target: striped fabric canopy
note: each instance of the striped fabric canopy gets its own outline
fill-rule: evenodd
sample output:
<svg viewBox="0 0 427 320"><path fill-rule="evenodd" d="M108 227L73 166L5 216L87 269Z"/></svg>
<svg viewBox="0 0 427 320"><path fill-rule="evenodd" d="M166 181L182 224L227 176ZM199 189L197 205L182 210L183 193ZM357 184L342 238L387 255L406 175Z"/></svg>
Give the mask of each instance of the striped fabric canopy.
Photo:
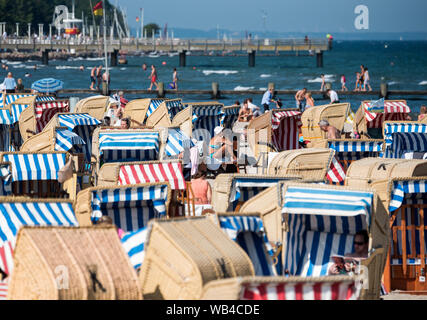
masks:
<svg viewBox="0 0 427 320"><path fill-rule="evenodd" d="M170 118L173 119L177 113L184 109L184 107L182 103L182 100L178 99L180 100L166 100L165 103L169 113Z"/></svg>
<svg viewBox="0 0 427 320"><path fill-rule="evenodd" d="M194 146L194 144L190 138L183 132L179 129L175 128L171 129L168 129L168 136L165 148L165 151L166 155L171 157L176 156L183 152L185 148L190 148Z"/></svg>
<svg viewBox="0 0 427 320"><path fill-rule="evenodd" d="M1 110L0 111L0 125L9 125L13 124L12 118L10 113L9 110L5 109Z"/></svg>
<svg viewBox="0 0 427 320"><path fill-rule="evenodd" d="M204 105L200 105L194 104L193 107L193 112L197 117L204 116L215 116L222 115L223 113L223 105L221 104Z"/></svg>
<svg viewBox="0 0 427 320"><path fill-rule="evenodd" d="M13 124L19 121L19 118L21 114L26 108L30 106L29 104L13 104L11 108L12 116L11 120Z"/></svg>
<svg viewBox="0 0 427 320"><path fill-rule="evenodd" d="M69 112L69 103L65 101L46 101L44 102L40 102L35 105L36 122L37 132L41 132L43 129L54 116L56 113L63 112Z"/></svg>
<svg viewBox="0 0 427 320"><path fill-rule="evenodd" d="M335 150L335 156L340 160L357 160L368 157L378 157L382 152L383 145L383 141L372 141L356 140L354 141L328 141L329 148Z"/></svg>
<svg viewBox="0 0 427 320"><path fill-rule="evenodd" d="M58 128L56 131L56 138L55 151L64 151L66 152L70 150L75 145L83 145L87 144L85 142L80 136L69 130L64 128Z"/></svg>
<svg viewBox="0 0 427 320"><path fill-rule="evenodd" d="M240 300L357 300L359 296L360 292L355 283L355 280L349 278L348 280L344 281L304 283L298 282L293 282L273 283L269 282L263 283L245 284L240 293L241 297Z"/></svg>
<svg viewBox="0 0 427 320"><path fill-rule="evenodd" d="M124 161L128 162L133 161L145 161L154 160L157 158L159 151L159 132L130 132L110 131L108 132L100 132L99 137L99 151L103 158L104 162Z"/></svg>
<svg viewBox="0 0 427 320"><path fill-rule="evenodd" d="M119 185L139 184L144 183L165 182L169 182L172 190L178 190L176 189L184 190L186 185L182 170L182 164L179 162L164 163L154 163L140 164L124 165L120 167L119 178Z"/></svg>
<svg viewBox="0 0 427 320"><path fill-rule="evenodd" d="M215 135L214 131L215 127L220 126L221 124L221 120L223 113L223 104L214 104L210 105L193 105L193 115L197 116L197 119L193 123L193 130L202 129L208 131L211 137Z"/></svg>
<svg viewBox="0 0 427 320"><path fill-rule="evenodd" d="M272 142L275 147L278 151L283 151L296 149L300 149L299 140L299 129L302 125L301 118L301 112L297 111L282 111L276 112L272 111Z"/></svg>
<svg viewBox="0 0 427 320"><path fill-rule="evenodd" d="M385 151L385 156L388 158L404 158L404 153L415 152L427 152L427 133L408 132L396 132L391 134L391 138L386 140L389 142L391 141L391 143L387 144L387 147Z"/></svg>
<svg viewBox="0 0 427 320"><path fill-rule="evenodd" d="M230 195L230 203L238 200L242 201L246 201L265 189L275 185L280 181L285 179L281 178L250 178L241 177L233 179Z"/></svg>
<svg viewBox="0 0 427 320"><path fill-rule="evenodd" d="M74 114L70 113L72 114L62 114L58 115L58 120L59 126L63 127L67 127L68 129L72 130L77 126L95 126L100 124L101 122L88 114Z"/></svg>
<svg viewBox="0 0 427 320"><path fill-rule="evenodd" d="M263 224L262 219L256 216L241 216L233 215L231 216L219 216L220 226L230 239L237 242L245 251L249 256L253 263L256 275L262 275L267 276L278 275L272 262L272 258L274 252L267 238Z"/></svg>
<svg viewBox="0 0 427 320"><path fill-rule="evenodd" d="M231 128L233 123L238 119L238 115L240 110L240 106L234 106L236 107L231 107L223 108L222 113L222 115L220 121L220 125L224 127L232 129Z"/></svg>
<svg viewBox="0 0 427 320"><path fill-rule="evenodd" d="M346 173L343 167L336 157L333 157L330 166L326 175L326 179L334 184L343 184L346 177Z"/></svg>
<svg viewBox="0 0 427 320"><path fill-rule="evenodd" d="M28 154L11 153L11 154L3 154L3 162L10 162L12 171L12 181L44 180L58 180L58 171L65 166L66 160L66 153L50 153Z"/></svg>
<svg viewBox="0 0 427 320"><path fill-rule="evenodd" d="M379 101L373 102L364 101L363 103L365 110L365 117L369 122L375 119L378 113L402 113L406 114L411 112L409 107L405 101L387 101L387 100L375 105Z"/></svg>
<svg viewBox="0 0 427 320"><path fill-rule="evenodd" d="M304 187L289 186L287 189L283 206L282 213L295 214L308 214L334 216L348 216L365 215L368 220L370 218L374 193L359 191L330 189L326 188L321 189Z"/></svg>
<svg viewBox="0 0 427 320"><path fill-rule="evenodd" d="M418 194L427 192L427 180L409 180L407 181L393 181L393 188L391 192L391 200L389 206L389 211L392 212L396 210L401 206L405 199L405 194Z"/></svg>
<svg viewBox="0 0 427 320"><path fill-rule="evenodd" d="M381 152L383 144L382 140L380 141L372 141L357 140L353 141L329 141L328 143L329 147L337 152Z"/></svg>
<svg viewBox="0 0 427 320"><path fill-rule="evenodd" d="M55 97L51 96L37 96L36 98L36 102L42 102L55 101L56 99Z"/></svg>
<svg viewBox="0 0 427 320"><path fill-rule="evenodd" d="M12 103L13 103L17 100L24 97L34 96L35 95L27 94L6 94L6 100L5 98L6 104L3 106L5 107Z"/></svg>
<svg viewBox="0 0 427 320"><path fill-rule="evenodd" d="M166 215L166 204L168 197L168 185L156 185L152 186L135 186L124 188L112 188L96 190L92 191L92 200L91 204L92 212L91 219L95 224L101 216L106 215L111 217L115 225L126 232L131 232L145 227L150 219L162 217Z"/></svg>
<svg viewBox="0 0 427 320"><path fill-rule="evenodd" d="M145 244L147 239L148 232L148 228L143 228L133 232L127 233L121 240L122 245L125 251L128 255L130 259L132 266L136 269L140 268L143 262L145 254L144 249Z"/></svg>
<svg viewBox="0 0 427 320"><path fill-rule="evenodd" d="M410 133L427 133L427 124L412 122L385 122L384 125L384 138L386 146L386 148L389 148L393 142L393 133L399 132Z"/></svg>
<svg viewBox="0 0 427 320"><path fill-rule="evenodd" d="M0 252L8 252L10 248L14 248L16 243L16 238L20 227L25 226L79 226L74 214L72 203L64 202L17 202L13 201L0 203L0 246ZM13 264L10 254L0 257L0 269L11 271Z"/></svg>
<svg viewBox="0 0 427 320"><path fill-rule="evenodd" d="M166 100L164 99L151 99L150 102L147 112L146 116L149 117L160 105L162 103Z"/></svg>

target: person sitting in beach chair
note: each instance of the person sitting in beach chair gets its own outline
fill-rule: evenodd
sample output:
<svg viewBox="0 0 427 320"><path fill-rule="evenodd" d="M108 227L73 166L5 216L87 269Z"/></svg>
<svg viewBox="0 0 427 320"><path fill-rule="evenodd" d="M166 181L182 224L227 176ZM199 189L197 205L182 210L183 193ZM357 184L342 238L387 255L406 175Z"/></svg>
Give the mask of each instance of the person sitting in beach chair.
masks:
<svg viewBox="0 0 427 320"><path fill-rule="evenodd" d="M252 119L253 115L251 109L249 109L248 104L248 99L245 99L239 111L238 120L240 122L248 122Z"/></svg>
<svg viewBox="0 0 427 320"><path fill-rule="evenodd" d="M209 183L206 179L207 173L207 169L206 164L199 164L197 173L193 176L191 180L191 184L193 192L193 194L190 194L190 199L194 198L194 202L197 206L197 204L210 204L212 197L212 191L211 187Z"/></svg>
<svg viewBox="0 0 427 320"><path fill-rule="evenodd" d="M327 139L339 139L341 138L341 134L338 129L330 125L328 121L324 119L322 119L318 124L321 130L327 132Z"/></svg>
<svg viewBox="0 0 427 320"><path fill-rule="evenodd" d="M356 233L353 244L354 246L354 252L346 254L344 257L338 256L332 256L334 262L328 270L328 274L331 275L346 274L350 272L354 272L357 265L359 261L368 257L369 236L367 230L361 230Z"/></svg>
<svg viewBox="0 0 427 320"><path fill-rule="evenodd" d="M223 133L223 127L217 126L214 130L215 136L210 140L209 147L209 157L214 158L220 160L226 158L230 158L234 163L237 159L233 151L233 143L226 138Z"/></svg>

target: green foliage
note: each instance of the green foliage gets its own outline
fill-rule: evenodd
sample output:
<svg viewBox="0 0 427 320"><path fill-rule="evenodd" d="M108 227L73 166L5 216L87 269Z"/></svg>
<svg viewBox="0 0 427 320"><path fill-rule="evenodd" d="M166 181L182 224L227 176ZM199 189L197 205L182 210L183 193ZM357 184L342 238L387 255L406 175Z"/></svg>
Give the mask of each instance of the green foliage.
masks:
<svg viewBox="0 0 427 320"><path fill-rule="evenodd" d="M144 26L144 31L146 30L148 39L149 38L152 37L154 31L154 34L158 34L157 33L160 29L160 28L157 24L153 23L150 23Z"/></svg>
<svg viewBox="0 0 427 320"><path fill-rule="evenodd" d="M20 23L20 34L22 35L27 32L27 23L32 23L32 32L38 32L38 24L44 24L45 34L49 25L53 20L53 15L55 6L62 5L66 5L71 13L72 7L72 0L0 0L0 17L1 22L6 22L6 30L8 34L13 34L16 30L16 23ZM92 24L92 20L93 18L91 5L89 0L75 0L75 14L76 18L81 19L83 11L85 18L87 17L88 24ZM108 0L105 1L107 25L111 25L114 18L114 6L110 4ZM120 24L123 26L123 18L118 10L118 16ZM99 25L102 17L95 17L96 24ZM92 6L94 6L101 0L92 0Z"/></svg>

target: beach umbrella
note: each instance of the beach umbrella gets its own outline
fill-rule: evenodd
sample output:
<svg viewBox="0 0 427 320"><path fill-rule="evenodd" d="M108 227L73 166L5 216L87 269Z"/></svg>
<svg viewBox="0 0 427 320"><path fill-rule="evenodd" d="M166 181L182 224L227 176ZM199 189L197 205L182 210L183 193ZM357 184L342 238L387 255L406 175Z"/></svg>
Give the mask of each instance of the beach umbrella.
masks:
<svg viewBox="0 0 427 320"><path fill-rule="evenodd" d="M47 79L42 79L37 81L32 84L31 89L35 90L41 93L48 93L55 92L62 89L63 87L63 82L60 80L55 79L51 78L45 78Z"/></svg>

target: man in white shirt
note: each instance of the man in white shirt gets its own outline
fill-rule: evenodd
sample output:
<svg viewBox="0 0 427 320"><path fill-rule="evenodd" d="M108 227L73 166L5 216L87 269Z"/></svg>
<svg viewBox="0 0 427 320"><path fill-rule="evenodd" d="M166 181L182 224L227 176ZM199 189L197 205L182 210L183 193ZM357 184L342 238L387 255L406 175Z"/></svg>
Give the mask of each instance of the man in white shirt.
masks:
<svg viewBox="0 0 427 320"><path fill-rule="evenodd" d="M254 118L260 116L260 108L252 103L252 98L249 98L247 99L248 103L248 107L252 112Z"/></svg>
<svg viewBox="0 0 427 320"><path fill-rule="evenodd" d="M339 103L339 99L337 94L336 91L332 90L333 89L328 89L326 93L327 93L327 94L330 98L330 102L331 104L335 103Z"/></svg>

